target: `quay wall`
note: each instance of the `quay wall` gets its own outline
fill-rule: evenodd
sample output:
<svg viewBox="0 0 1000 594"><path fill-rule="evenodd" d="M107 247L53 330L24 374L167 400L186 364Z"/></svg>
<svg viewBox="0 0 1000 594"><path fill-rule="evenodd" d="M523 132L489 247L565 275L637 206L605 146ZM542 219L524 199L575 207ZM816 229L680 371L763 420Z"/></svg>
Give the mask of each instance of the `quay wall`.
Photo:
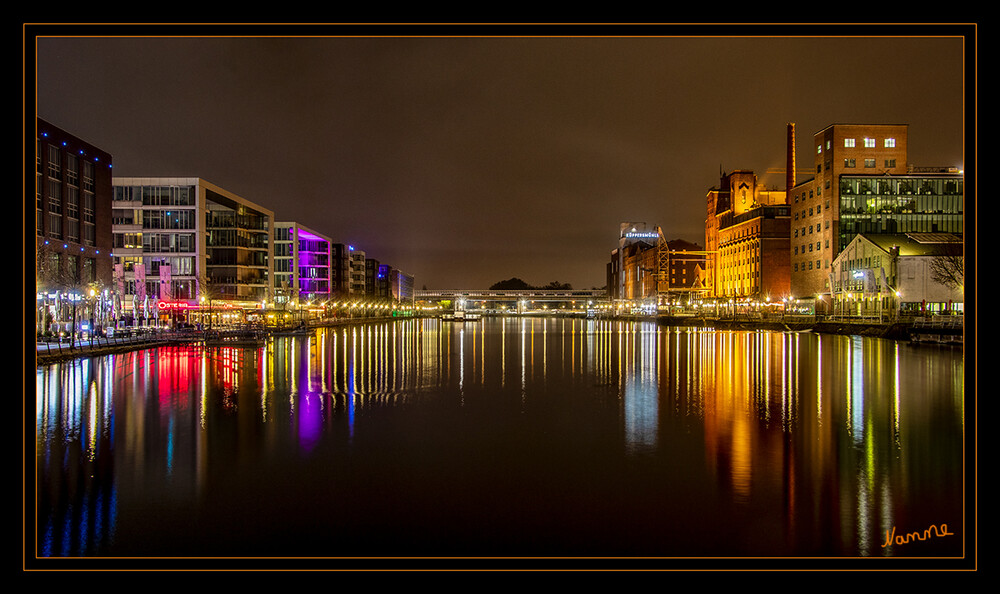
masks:
<svg viewBox="0 0 1000 594"><path fill-rule="evenodd" d="M895 340L910 340L913 322L876 323L872 322L832 320L808 321L772 320L741 320L662 316L657 319L658 324L668 326L693 326L718 329L735 330L811 331L821 333L844 335L857 335Z"/></svg>

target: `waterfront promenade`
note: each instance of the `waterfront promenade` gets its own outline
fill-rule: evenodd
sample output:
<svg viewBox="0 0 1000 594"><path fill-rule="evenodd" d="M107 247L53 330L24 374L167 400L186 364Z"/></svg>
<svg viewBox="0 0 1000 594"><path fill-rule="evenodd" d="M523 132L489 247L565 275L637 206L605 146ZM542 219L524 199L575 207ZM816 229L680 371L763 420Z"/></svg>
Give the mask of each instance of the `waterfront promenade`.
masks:
<svg viewBox="0 0 1000 594"><path fill-rule="evenodd" d="M352 318L332 319L301 326L272 327L252 326L241 328L219 328L202 330L192 329L163 329L141 328L119 333L111 337L95 336L70 342L66 337L61 340L36 340L35 347L36 364L41 365L80 357L95 356L180 344L204 344L210 346L241 346L262 344L271 336L300 334L316 328L337 326L357 323L392 320L397 318L386 317L382 318Z"/></svg>

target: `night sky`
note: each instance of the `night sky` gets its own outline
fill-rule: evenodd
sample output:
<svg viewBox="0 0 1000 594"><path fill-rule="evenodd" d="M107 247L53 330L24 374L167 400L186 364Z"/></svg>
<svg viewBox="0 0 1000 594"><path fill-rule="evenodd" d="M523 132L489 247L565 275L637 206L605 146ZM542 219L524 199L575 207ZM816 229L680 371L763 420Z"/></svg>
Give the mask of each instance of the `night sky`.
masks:
<svg viewBox="0 0 1000 594"><path fill-rule="evenodd" d="M661 224L667 236L704 244L705 195L719 180L720 170L753 169L771 186L783 189L784 173L764 174L785 167L786 124L797 124L799 169L812 167L811 135L832 123L909 123L909 161L916 166L964 166L963 57L966 40L947 27L935 37L858 37L855 29L820 31L826 37L799 37L806 29L775 37L721 37L669 28L666 37L631 37L629 28L588 29L583 37L559 37L543 28L524 38L522 30L457 28L458 37L425 36L439 29L412 37L371 37L366 29L333 31L361 36L297 37L286 27L253 31L279 37L104 37L108 29L73 28L37 39L37 62L36 99L38 116L113 154L115 176L197 176L275 211L276 219L297 221L414 275L416 288L483 288L514 275L539 286L555 280L581 288L602 287L620 221ZM754 27L719 32L745 35ZM157 31L189 36L189 29Z"/></svg>

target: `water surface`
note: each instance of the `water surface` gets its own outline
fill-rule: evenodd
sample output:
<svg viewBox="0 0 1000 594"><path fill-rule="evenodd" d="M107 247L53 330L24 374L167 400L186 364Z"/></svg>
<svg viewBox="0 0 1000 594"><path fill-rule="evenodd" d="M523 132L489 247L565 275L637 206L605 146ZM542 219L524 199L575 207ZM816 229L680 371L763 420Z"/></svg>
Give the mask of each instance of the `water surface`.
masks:
<svg viewBox="0 0 1000 594"><path fill-rule="evenodd" d="M964 364L961 350L852 336L666 328L651 323L555 318L493 318L475 322L400 320L318 330L307 336L277 338L261 349L176 347L98 357L38 368L36 377L37 551L39 556L174 557L496 557L809 557L961 556L963 539L963 432ZM887 537L944 525L947 533L923 541L886 543Z"/></svg>

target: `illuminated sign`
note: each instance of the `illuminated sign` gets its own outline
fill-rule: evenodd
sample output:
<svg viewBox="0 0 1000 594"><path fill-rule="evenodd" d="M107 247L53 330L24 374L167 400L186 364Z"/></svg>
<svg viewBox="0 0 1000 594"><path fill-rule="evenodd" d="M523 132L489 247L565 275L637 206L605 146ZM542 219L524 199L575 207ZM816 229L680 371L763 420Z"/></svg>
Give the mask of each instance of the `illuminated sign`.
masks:
<svg viewBox="0 0 1000 594"><path fill-rule="evenodd" d="M193 304L181 301L177 302L173 301L158 301L156 305L159 310L175 310L188 309L192 310L203 309L208 309L208 307L198 304ZM212 305L214 309L234 309L235 305L228 303L222 303L216 302Z"/></svg>
<svg viewBox="0 0 1000 594"><path fill-rule="evenodd" d="M627 232L624 236L627 238L657 238L659 233L653 232L638 232L634 231L632 232Z"/></svg>
<svg viewBox="0 0 1000 594"><path fill-rule="evenodd" d="M199 306L197 305L190 304L186 302L177 302L159 301L157 304L158 309L162 310L173 309L199 309Z"/></svg>

